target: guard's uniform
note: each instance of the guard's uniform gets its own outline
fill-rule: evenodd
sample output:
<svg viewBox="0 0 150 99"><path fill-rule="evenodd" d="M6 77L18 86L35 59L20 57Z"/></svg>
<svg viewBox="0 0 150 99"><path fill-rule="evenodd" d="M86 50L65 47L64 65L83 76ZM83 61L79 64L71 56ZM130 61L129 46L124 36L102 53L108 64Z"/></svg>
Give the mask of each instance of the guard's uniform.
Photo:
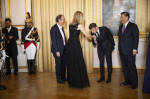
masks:
<svg viewBox="0 0 150 99"><path fill-rule="evenodd" d="M36 28L29 26L28 23L32 23L31 17L29 11L27 14L26 20L25 22L27 26L23 29L22 30L21 37L22 41L22 45L21 45L24 51L24 48L26 53L27 58L28 68L29 74L35 74L34 70L35 60L36 52L39 48L40 44L40 41L38 33Z"/></svg>
<svg viewBox="0 0 150 99"><path fill-rule="evenodd" d="M28 65L29 73L34 73L34 65L37 48L38 50L39 48L40 41L38 33L36 28L32 27L27 28L26 26L22 31L21 35L22 37L21 36L22 40L22 45L24 45L24 48L26 53Z"/></svg>

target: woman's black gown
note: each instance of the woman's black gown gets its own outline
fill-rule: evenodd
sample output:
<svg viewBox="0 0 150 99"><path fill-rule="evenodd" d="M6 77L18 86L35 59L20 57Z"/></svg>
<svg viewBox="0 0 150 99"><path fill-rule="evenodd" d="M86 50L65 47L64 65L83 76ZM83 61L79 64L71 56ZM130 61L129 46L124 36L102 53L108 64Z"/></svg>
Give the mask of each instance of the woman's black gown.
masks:
<svg viewBox="0 0 150 99"><path fill-rule="evenodd" d="M150 95L150 33L149 35L149 45L147 57L147 61L146 65L145 76L143 86L142 92L145 93L149 93Z"/></svg>
<svg viewBox="0 0 150 99"><path fill-rule="evenodd" d="M82 50L79 39L80 30L77 30L78 24L74 24L76 25L69 25L69 28L70 36L66 46L66 52L67 68L67 78L69 86L75 88L82 88L89 87L90 85L87 73L85 62L83 56Z"/></svg>

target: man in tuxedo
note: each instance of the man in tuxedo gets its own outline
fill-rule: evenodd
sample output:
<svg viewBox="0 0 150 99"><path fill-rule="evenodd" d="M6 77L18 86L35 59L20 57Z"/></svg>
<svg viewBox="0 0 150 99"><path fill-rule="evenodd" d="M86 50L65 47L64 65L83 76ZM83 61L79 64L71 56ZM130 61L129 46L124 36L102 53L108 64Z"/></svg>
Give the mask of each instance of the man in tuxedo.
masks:
<svg viewBox="0 0 150 99"><path fill-rule="evenodd" d="M136 24L133 23L129 21L130 17L130 14L127 12L122 12L121 15L120 20L122 24L120 25L119 30L119 42L118 47L120 54L121 61L124 75L125 80L126 81L122 83L119 85L124 86L130 84L132 89L136 89L138 85L138 79L136 66L135 62L136 58L136 54L138 53L139 34L139 30Z"/></svg>
<svg viewBox="0 0 150 99"><path fill-rule="evenodd" d="M104 57L106 54L106 58L108 69L108 80L107 78L106 83L110 83L111 82L112 66L112 52L114 49L115 44L114 39L111 33L107 27L96 27L98 26L94 23L91 23L89 26L89 28L91 31L93 45L97 45L96 44L98 45L97 49L98 55L100 62L100 68L101 78L96 82L101 82L105 80L105 76L104 61Z"/></svg>
<svg viewBox="0 0 150 99"><path fill-rule="evenodd" d="M53 26L52 27L50 31L51 39L52 43L51 48L51 53L52 51L54 58L55 56L56 70L56 74L57 82L61 84L64 84L64 81L66 81L66 76L65 78L66 72L66 64L65 51L66 39L64 30L63 26L65 22L65 17L62 15L58 15L56 18L56 24Z"/></svg>
<svg viewBox="0 0 150 99"><path fill-rule="evenodd" d="M7 53L8 57L6 57L6 66L7 70L6 74L11 74L10 62L10 58L12 57L14 68L14 74L17 75L18 75L18 62L17 60L18 52L16 39L17 41L19 37L18 34L18 30L17 28L12 26L11 23L11 19L7 18L5 20L6 27L2 29L3 35L4 35L5 43L5 47L6 55Z"/></svg>

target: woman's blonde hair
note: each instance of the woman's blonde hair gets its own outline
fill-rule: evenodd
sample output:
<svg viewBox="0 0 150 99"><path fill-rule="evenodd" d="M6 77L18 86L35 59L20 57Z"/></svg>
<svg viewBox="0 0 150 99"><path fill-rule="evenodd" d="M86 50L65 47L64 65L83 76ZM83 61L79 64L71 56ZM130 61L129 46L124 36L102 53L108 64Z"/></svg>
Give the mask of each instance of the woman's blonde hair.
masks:
<svg viewBox="0 0 150 99"><path fill-rule="evenodd" d="M80 11L76 11L73 17L73 19L71 23L72 24L82 24L83 20L83 13Z"/></svg>

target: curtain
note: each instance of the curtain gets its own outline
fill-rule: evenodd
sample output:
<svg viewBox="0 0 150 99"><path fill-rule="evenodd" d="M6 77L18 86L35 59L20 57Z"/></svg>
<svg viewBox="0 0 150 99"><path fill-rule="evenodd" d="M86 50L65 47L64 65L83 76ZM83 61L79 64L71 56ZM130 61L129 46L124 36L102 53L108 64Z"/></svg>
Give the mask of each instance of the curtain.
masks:
<svg viewBox="0 0 150 99"><path fill-rule="evenodd" d="M73 16L76 11L82 11L84 15L85 20L84 25L87 32L90 33L89 29L88 29L90 22L91 24L94 20L93 12L94 0L33 0L33 4L34 20L35 27L37 27L39 33L40 39L40 48L37 57L38 72L48 71L55 72L55 61L53 56L51 52L51 44L50 33L50 29L55 23L56 25L55 19L58 14L62 14L65 16L66 22L64 26L64 29L66 34L67 40L69 36L69 24L72 20ZM81 32L80 38L81 44L83 51L84 58L86 63L88 73L91 73L93 70L93 48L91 40L90 42Z"/></svg>

